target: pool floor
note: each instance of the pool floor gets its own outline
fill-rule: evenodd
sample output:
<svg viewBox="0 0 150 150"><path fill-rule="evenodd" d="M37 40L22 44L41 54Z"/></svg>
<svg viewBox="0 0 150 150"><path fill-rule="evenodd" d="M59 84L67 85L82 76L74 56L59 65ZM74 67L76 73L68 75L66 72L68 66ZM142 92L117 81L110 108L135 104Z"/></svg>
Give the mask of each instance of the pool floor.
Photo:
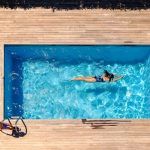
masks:
<svg viewBox="0 0 150 150"><path fill-rule="evenodd" d="M82 118L150 118L150 110L149 112L150 98L148 80L150 80L146 77L149 73L150 69L146 67L149 60L143 63L139 63L132 65L112 64L114 65L109 64L105 65L103 61L90 63L84 62L77 64L68 64L63 62L53 61L55 62L33 60L35 61L25 61L23 64L23 98L24 118L49 118L53 119L60 118L75 118L73 119ZM70 81L73 77L84 76L93 76L102 74L104 69L117 74L126 76L125 78L113 83L88 83L80 81Z"/></svg>
<svg viewBox="0 0 150 150"><path fill-rule="evenodd" d="M78 46L72 45L30 45L5 45L5 81L4 86L5 117L14 115L17 116L22 116L28 119L78 119L87 118L92 119L99 118L103 119L122 118L150 118L150 73L150 46L144 46L100 45L90 45L92 46L82 45ZM102 75L104 70L107 70L112 73L124 76L124 78L116 82L106 82L102 83L98 82L94 83L89 83L81 81L71 81L72 78L83 76L95 76Z"/></svg>

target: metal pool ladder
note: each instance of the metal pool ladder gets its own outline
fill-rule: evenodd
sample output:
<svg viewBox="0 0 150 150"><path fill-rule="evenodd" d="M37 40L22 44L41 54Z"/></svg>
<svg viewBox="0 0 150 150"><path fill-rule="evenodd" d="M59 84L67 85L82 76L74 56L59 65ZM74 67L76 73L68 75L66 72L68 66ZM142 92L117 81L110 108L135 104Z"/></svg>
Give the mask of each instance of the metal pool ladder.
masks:
<svg viewBox="0 0 150 150"><path fill-rule="evenodd" d="M16 138L23 137L26 135L27 135L27 127L22 117L18 116L10 116L12 117L8 117L8 118L3 120L2 123L4 123L4 121L8 120L8 121L11 127L13 123L12 124L11 120L16 120L14 126L13 124L14 130L13 128L12 133L8 133L3 130L1 130L1 132L7 135L12 136ZM19 129L18 123L21 122L24 128L23 132L20 127Z"/></svg>

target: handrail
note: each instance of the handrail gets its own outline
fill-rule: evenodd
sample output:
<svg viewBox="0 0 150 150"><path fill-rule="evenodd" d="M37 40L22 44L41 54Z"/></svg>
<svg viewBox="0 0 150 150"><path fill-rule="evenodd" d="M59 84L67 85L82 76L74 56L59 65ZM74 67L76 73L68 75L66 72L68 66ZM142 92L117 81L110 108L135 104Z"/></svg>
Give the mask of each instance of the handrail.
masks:
<svg viewBox="0 0 150 150"><path fill-rule="evenodd" d="M13 129L11 134L7 133L2 130L0 131L3 133L10 136L17 137L17 138L25 136L27 133L28 132L27 127L22 117L18 116L20 117L15 116L11 117L10 117L6 120L8 120L9 124L15 128ZM25 131L26 132L22 132L21 130L17 125L19 121L20 119L23 125L24 125ZM13 126L10 119L16 119L15 125ZM2 120L2 123L4 123L4 121L7 119L3 119L5 120Z"/></svg>

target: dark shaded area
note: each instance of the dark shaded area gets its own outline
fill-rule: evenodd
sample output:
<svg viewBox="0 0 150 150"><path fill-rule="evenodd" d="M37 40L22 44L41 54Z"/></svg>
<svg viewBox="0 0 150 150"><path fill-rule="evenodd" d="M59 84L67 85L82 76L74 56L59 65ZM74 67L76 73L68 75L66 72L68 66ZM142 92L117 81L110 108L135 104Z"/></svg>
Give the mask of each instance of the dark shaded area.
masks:
<svg viewBox="0 0 150 150"><path fill-rule="evenodd" d="M103 88L99 87L94 89L90 89L90 88L85 91L88 93L94 93L95 95L99 95L101 93L108 91L112 93L116 93L117 92L119 88L115 86L110 86L106 88Z"/></svg>
<svg viewBox="0 0 150 150"><path fill-rule="evenodd" d="M104 88L100 87L93 89L90 88L85 91L88 93L94 93L96 96L99 95L99 94L107 91L111 93L115 93L119 91L117 90L123 91L121 92L126 93L127 89L126 87L122 87L112 86L107 86L109 87L104 87L106 88L102 87Z"/></svg>
<svg viewBox="0 0 150 150"><path fill-rule="evenodd" d="M102 127L109 126L117 126L121 123L132 122L129 120L114 120L116 119L110 120L101 120L99 119L95 120L91 119L93 120L87 119L82 119L82 123L84 124L88 124L91 125L92 129L105 129Z"/></svg>
<svg viewBox="0 0 150 150"><path fill-rule="evenodd" d="M23 107L22 109L23 101L23 96L22 81L23 83L22 79L23 81L22 70L22 60L18 58L13 58L12 69L13 69L12 71L11 78L12 82L12 86L11 91L12 95L11 99L12 97L12 112L11 112L12 114L10 115L15 116L22 116L23 114Z"/></svg>
<svg viewBox="0 0 150 150"><path fill-rule="evenodd" d="M0 7L10 8L13 9L20 8L27 9L39 7L46 8L46 9L51 8L54 10L56 9L60 10L63 9L67 10L78 9L91 9L95 8L112 9L129 9L133 10L138 9L146 9L150 8L150 0L0 0Z"/></svg>

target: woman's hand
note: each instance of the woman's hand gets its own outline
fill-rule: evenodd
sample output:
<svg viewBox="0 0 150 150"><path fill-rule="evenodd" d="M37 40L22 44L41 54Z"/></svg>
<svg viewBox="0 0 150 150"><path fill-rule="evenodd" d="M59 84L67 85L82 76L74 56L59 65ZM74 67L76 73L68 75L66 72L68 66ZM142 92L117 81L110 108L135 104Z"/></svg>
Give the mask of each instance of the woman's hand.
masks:
<svg viewBox="0 0 150 150"><path fill-rule="evenodd" d="M119 76L118 78L114 78L113 80L114 82L122 78L124 78L124 76Z"/></svg>

